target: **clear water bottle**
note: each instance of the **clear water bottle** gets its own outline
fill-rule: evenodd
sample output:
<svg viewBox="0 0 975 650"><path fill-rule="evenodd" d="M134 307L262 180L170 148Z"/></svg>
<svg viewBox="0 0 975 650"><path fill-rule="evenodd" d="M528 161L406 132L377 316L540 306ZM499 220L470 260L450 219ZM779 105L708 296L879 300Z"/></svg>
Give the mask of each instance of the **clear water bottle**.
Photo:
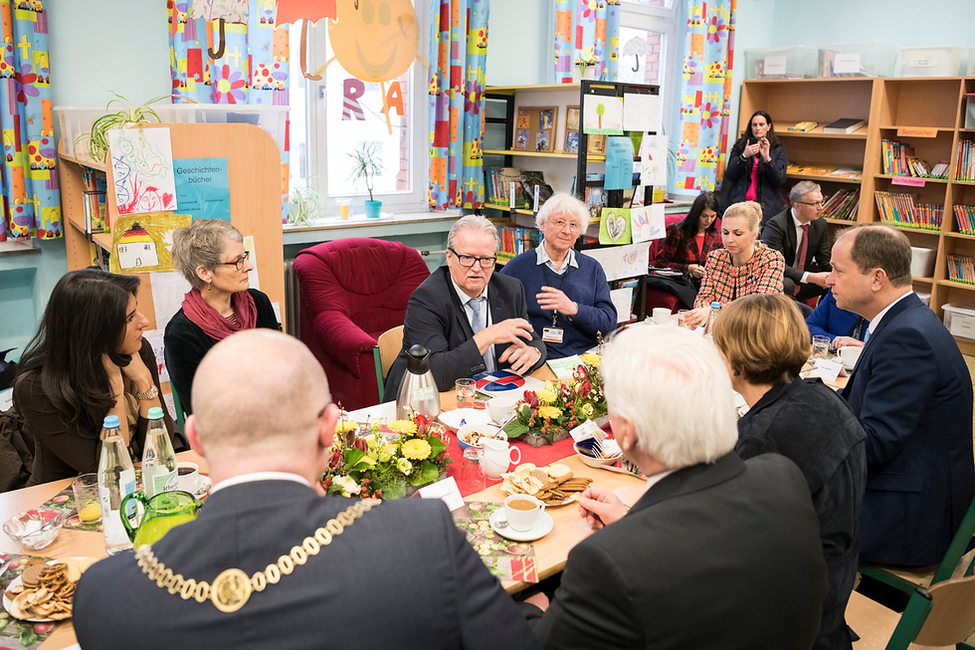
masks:
<svg viewBox="0 0 975 650"><path fill-rule="evenodd" d="M721 304L717 301L713 301L710 306L710 312L707 320L704 334L709 337L712 336L714 323L720 312L721 308Z"/></svg>
<svg viewBox="0 0 975 650"><path fill-rule="evenodd" d="M101 450L98 471L98 482L106 550L110 556L132 548L132 544L121 521L121 517L135 514L135 502L126 505L129 512L121 513L121 502L124 497L136 491L136 477L133 465L120 430L120 421L117 416L109 415L104 419Z"/></svg>
<svg viewBox="0 0 975 650"><path fill-rule="evenodd" d="M159 407L151 407L148 413L149 423L146 436L142 460L143 481L145 494L149 499L165 491L173 491L177 489L177 466L174 452L163 417L163 410Z"/></svg>

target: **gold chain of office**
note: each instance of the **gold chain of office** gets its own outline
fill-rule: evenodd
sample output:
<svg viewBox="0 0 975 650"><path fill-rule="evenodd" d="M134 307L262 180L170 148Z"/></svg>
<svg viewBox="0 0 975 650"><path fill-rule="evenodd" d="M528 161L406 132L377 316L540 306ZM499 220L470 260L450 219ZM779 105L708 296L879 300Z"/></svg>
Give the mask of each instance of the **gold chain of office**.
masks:
<svg viewBox="0 0 975 650"><path fill-rule="evenodd" d="M296 566L304 565L310 556L317 555L323 546L327 546L357 519L380 501L364 499L354 504L319 528L299 545L294 546L288 554L282 556L274 563L248 577L245 572L237 568L226 569L215 578L212 585L205 581L197 581L174 573L154 556L150 545L142 545L136 552L139 568L160 587L167 590L172 596L177 594L184 600L193 599L200 603L210 600L219 611L227 613L235 612L245 605L253 592L261 592L270 584L277 584L283 576L290 575Z"/></svg>

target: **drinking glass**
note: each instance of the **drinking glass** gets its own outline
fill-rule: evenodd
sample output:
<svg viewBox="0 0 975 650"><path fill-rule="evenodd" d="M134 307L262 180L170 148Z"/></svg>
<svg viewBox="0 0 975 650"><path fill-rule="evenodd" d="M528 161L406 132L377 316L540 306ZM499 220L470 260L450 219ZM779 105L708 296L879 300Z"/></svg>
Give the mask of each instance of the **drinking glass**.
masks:
<svg viewBox="0 0 975 650"><path fill-rule="evenodd" d="M101 518L101 511L99 495L97 473L81 474L71 485L75 500L78 515L82 523L89 524L98 522Z"/></svg>
<svg viewBox="0 0 975 650"><path fill-rule="evenodd" d="M460 378L455 381L455 388L456 406L458 409L463 408L474 408L475 394L475 383L473 379L469 378Z"/></svg>
<svg viewBox="0 0 975 650"><path fill-rule="evenodd" d="M828 356L830 337L821 335L817 335L813 337L813 358L824 358Z"/></svg>
<svg viewBox="0 0 975 650"><path fill-rule="evenodd" d="M462 467L461 478L466 487L465 490L470 490L471 493L483 491L487 487L485 474L481 464L484 452L482 448L478 447L468 447L463 454L464 459Z"/></svg>
<svg viewBox="0 0 975 650"><path fill-rule="evenodd" d="M678 326L684 328L691 329L686 320L691 310L686 309L682 309L677 312L678 321Z"/></svg>

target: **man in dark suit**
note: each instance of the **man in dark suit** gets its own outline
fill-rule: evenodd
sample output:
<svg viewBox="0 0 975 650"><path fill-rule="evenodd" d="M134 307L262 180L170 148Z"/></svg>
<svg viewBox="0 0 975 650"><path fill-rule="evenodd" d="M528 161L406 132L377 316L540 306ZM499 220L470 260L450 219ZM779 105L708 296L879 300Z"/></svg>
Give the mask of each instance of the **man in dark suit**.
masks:
<svg viewBox="0 0 975 650"><path fill-rule="evenodd" d="M198 368L193 385L194 414L185 423L193 449L206 456L215 487L196 520L171 529L158 543L96 563L83 575L74 597L75 632L81 645L88 650L103 648L414 648L533 648L537 645L522 616L459 531L442 501L410 499L365 507L362 501L322 495L318 482L327 465L338 410L330 401L327 381L319 363L302 343L277 331L251 329L230 336L210 350Z"/></svg>
<svg viewBox="0 0 975 650"><path fill-rule="evenodd" d="M452 390L456 379L471 376L483 371L507 368L519 374L528 374L546 361L546 347L529 323L523 284L518 279L494 273L499 243L496 227L484 217L469 215L458 220L448 233L447 266L439 268L415 290L409 301L405 318L402 350L390 369L385 391L387 401L396 399L398 388L406 369L406 351L416 343L430 351L430 368L440 391Z"/></svg>
<svg viewBox="0 0 975 650"><path fill-rule="evenodd" d="M636 326L619 333L608 345L600 363L614 432L625 456L648 476L649 489L629 510L613 492L591 488L582 495L580 512L592 527L601 529L572 549L551 606L542 594L533 595L524 608L545 648L690 648L809 649L818 633L827 585L827 571L820 542L818 522L803 475L791 461L777 454L764 454L743 462L733 451L737 438L732 392L727 370L713 346L684 329ZM543 615L531 605L548 607Z"/></svg>
<svg viewBox="0 0 975 650"><path fill-rule="evenodd" d="M941 560L975 494L972 435L973 392L971 376L954 340L936 316L912 291L910 243L904 233L882 226L858 227L840 237L833 247L833 271L827 280L839 307L868 319L864 348L853 373L841 395L845 397L867 433L868 478L862 510L860 557L865 561L908 566L933 565Z"/></svg>
<svg viewBox="0 0 975 650"><path fill-rule="evenodd" d="M825 281L830 269L830 245L828 240L827 223L820 218L823 210L823 196L819 185L810 181L800 181L790 191L791 207L771 218L763 229L762 240L770 247L782 253L786 264L783 283L783 292L801 302L826 293Z"/></svg>

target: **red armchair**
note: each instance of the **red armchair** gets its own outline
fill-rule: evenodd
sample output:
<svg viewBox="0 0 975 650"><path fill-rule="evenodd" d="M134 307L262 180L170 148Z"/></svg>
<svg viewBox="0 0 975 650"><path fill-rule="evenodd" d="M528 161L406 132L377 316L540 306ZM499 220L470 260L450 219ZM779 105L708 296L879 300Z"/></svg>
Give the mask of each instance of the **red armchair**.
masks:
<svg viewBox="0 0 975 650"><path fill-rule="evenodd" d="M366 238L350 238L319 244L299 252L294 262L294 269L298 279L301 305L301 338L320 362L327 375L333 400L350 410L378 403L379 397L373 350L379 335L391 328L403 324L408 300L418 285L429 276L429 271L418 252L400 243Z"/></svg>

